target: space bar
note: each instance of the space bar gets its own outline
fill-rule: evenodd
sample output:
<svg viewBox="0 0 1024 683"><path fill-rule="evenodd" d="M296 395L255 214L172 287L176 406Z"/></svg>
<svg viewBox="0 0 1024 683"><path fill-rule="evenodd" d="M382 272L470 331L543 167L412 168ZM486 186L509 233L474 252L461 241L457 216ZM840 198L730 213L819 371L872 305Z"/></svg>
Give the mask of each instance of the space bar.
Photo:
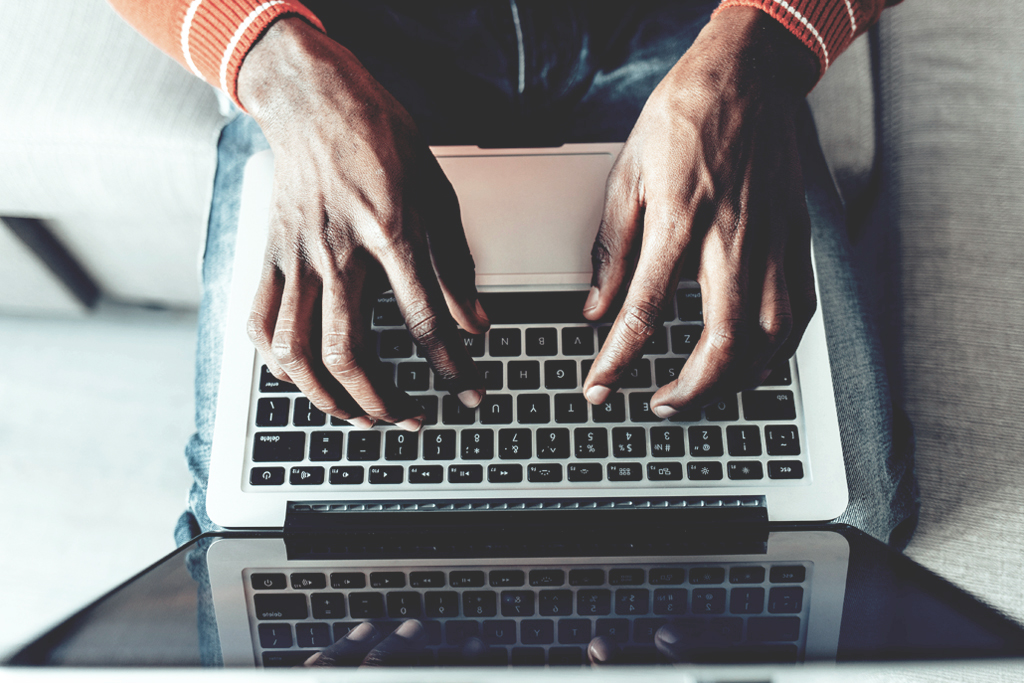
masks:
<svg viewBox="0 0 1024 683"><path fill-rule="evenodd" d="M588 322L583 315L583 306L589 291L580 291L480 293L479 299L492 324L543 324L566 323L584 323Z"/></svg>

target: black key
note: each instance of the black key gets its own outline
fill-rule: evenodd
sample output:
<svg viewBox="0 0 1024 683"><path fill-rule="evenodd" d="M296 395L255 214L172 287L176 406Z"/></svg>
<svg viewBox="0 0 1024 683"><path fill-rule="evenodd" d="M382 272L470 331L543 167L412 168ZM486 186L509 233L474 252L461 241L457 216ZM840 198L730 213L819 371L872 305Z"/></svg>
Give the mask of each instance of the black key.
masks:
<svg viewBox="0 0 1024 683"><path fill-rule="evenodd" d="M503 394L486 394L479 407L479 413L480 419L483 424L511 424L513 420L513 403L511 395Z"/></svg>
<svg viewBox="0 0 1024 683"><path fill-rule="evenodd" d="M278 467L255 467L250 472L250 484L254 486L273 485L283 485L285 476L284 468Z"/></svg>
<svg viewBox="0 0 1024 683"><path fill-rule="evenodd" d="M388 593L386 598L387 604L388 616L392 618L403 619L419 618L422 613L422 608L420 595L418 592L404 591L393 591Z"/></svg>
<svg viewBox="0 0 1024 683"><path fill-rule="evenodd" d="M478 618L483 617L491 617L496 616L497 610L497 594L493 591L467 591L462 594L463 600L463 614L468 617Z"/></svg>
<svg viewBox="0 0 1024 683"><path fill-rule="evenodd" d="M768 463L768 472L769 478L776 479L799 479L803 477L803 467L801 462L797 461L776 461Z"/></svg>
<svg viewBox="0 0 1024 683"><path fill-rule="evenodd" d="M765 427L765 439L768 455L773 456L783 455L784 456L800 455L800 445L797 427L793 425L769 425Z"/></svg>
<svg viewBox="0 0 1024 683"><path fill-rule="evenodd" d="M714 642L738 642L742 639L743 620L736 617L720 617L709 620L707 630L708 638Z"/></svg>
<svg viewBox="0 0 1024 683"><path fill-rule="evenodd" d="M646 359L641 359L629 367L626 372L622 374L619 380L619 386L622 388L647 388L651 386L651 370L650 361Z"/></svg>
<svg viewBox="0 0 1024 683"><path fill-rule="evenodd" d="M565 574L564 570L558 569L541 569L537 570L531 570L529 574L530 586L560 586L565 584Z"/></svg>
<svg viewBox="0 0 1024 683"><path fill-rule="evenodd" d="M552 483L561 482L563 478L562 468L561 464L551 463L539 464L541 463L530 463L527 469L527 478L529 482Z"/></svg>
<svg viewBox="0 0 1024 683"><path fill-rule="evenodd" d="M455 396L447 395L442 398L442 422L446 425L469 425L474 423L476 419L476 410L467 407Z"/></svg>
<svg viewBox="0 0 1024 683"><path fill-rule="evenodd" d="M609 583L612 585L641 585L644 581L645 571L640 568L619 568L610 570L609 575Z"/></svg>
<svg viewBox="0 0 1024 683"><path fill-rule="evenodd" d="M537 454L540 459L561 459L568 458L571 452L569 430L561 428L559 429L538 429L536 433L537 447Z"/></svg>
<svg viewBox="0 0 1024 683"><path fill-rule="evenodd" d="M800 619L796 617L750 617L747 621L747 640L756 642L775 641L797 641L800 636Z"/></svg>
<svg viewBox="0 0 1024 683"><path fill-rule="evenodd" d="M690 574L690 583L697 585L710 585L723 583L725 579L725 569L720 567L699 567L691 569Z"/></svg>
<svg viewBox="0 0 1024 683"><path fill-rule="evenodd" d="M721 428L716 426L688 427L689 447L690 456L699 457L715 457L723 455L723 448L721 432Z"/></svg>
<svg viewBox="0 0 1024 683"><path fill-rule="evenodd" d="M694 481L711 480L721 480L723 477L721 464L717 462L689 462L687 465L687 478Z"/></svg>
<svg viewBox="0 0 1024 683"><path fill-rule="evenodd" d="M489 483L517 483L522 481L523 477L523 470L522 465L516 464L497 464L493 465L489 465L487 474Z"/></svg>
<svg viewBox="0 0 1024 683"><path fill-rule="evenodd" d="M742 393L744 416L746 420L792 420L796 418L795 400L792 391L748 391Z"/></svg>
<svg viewBox="0 0 1024 683"><path fill-rule="evenodd" d="M517 643L517 633L516 622L512 620L485 620L482 625L481 638L484 643L491 645L512 645Z"/></svg>
<svg viewBox="0 0 1024 683"><path fill-rule="evenodd" d="M255 590L283 590L287 588L287 581L284 574L276 573L253 573L250 578L251 587Z"/></svg>
<svg viewBox="0 0 1024 683"><path fill-rule="evenodd" d="M521 622L520 626L521 642L524 644L538 644L536 645L550 644L554 642L554 624L553 620L543 619L526 619Z"/></svg>
<svg viewBox="0 0 1024 683"><path fill-rule="evenodd" d="M397 379L396 383L398 388L407 391L425 391L429 389L430 372L429 365L424 362L406 362L397 364Z"/></svg>
<svg viewBox="0 0 1024 683"><path fill-rule="evenodd" d="M403 588L406 584L405 576L403 572L370 572L370 584L372 588Z"/></svg>
<svg viewBox="0 0 1024 683"><path fill-rule="evenodd" d="M512 667L521 666L543 666L546 662L544 649L540 647L514 647L511 651L510 663Z"/></svg>
<svg viewBox="0 0 1024 683"><path fill-rule="evenodd" d="M686 613L687 595L686 589L655 589L653 597L653 613L656 615L671 615L682 614Z"/></svg>
<svg viewBox="0 0 1024 683"><path fill-rule="evenodd" d="M659 358L655 360L655 382L658 387L666 386L677 379L686 360L681 358Z"/></svg>
<svg viewBox="0 0 1024 683"><path fill-rule="evenodd" d="M453 430L425 430L423 433L423 456L424 460L451 460L456 458L456 432Z"/></svg>
<svg viewBox="0 0 1024 683"><path fill-rule="evenodd" d="M290 404L290 399L282 397L273 397L271 398L262 398L257 401L257 408L255 422L258 427L265 427L284 426L288 424L288 415Z"/></svg>
<svg viewBox="0 0 1024 683"><path fill-rule="evenodd" d="M286 623L267 623L259 625L258 629L260 641L261 648L290 648L293 644L291 626Z"/></svg>
<svg viewBox="0 0 1024 683"><path fill-rule="evenodd" d="M368 480L370 484L401 484L404 479L404 468L401 466L370 466Z"/></svg>
<svg viewBox="0 0 1024 683"><path fill-rule="evenodd" d="M473 570L463 570L459 571L452 571L449 575L449 584L453 587L482 587L485 583L485 575L483 571Z"/></svg>
<svg viewBox="0 0 1024 683"><path fill-rule="evenodd" d="M425 609L425 615L429 618L450 618L459 616L459 593L452 591L429 591L424 593Z"/></svg>
<svg viewBox="0 0 1024 683"><path fill-rule="evenodd" d="M569 571L569 584L572 586L599 586L604 584L605 580L605 572L601 569L574 569Z"/></svg>
<svg viewBox="0 0 1024 683"><path fill-rule="evenodd" d="M554 398L555 414L555 421L558 423L584 423L588 421L589 415L589 405L583 394L556 394Z"/></svg>
<svg viewBox="0 0 1024 683"><path fill-rule="evenodd" d="M672 422L690 422L688 423L699 422L701 419L701 409L688 409L686 410L680 411L673 415L668 419Z"/></svg>
<svg viewBox="0 0 1024 683"><path fill-rule="evenodd" d="M362 466L337 466L330 468L329 479L329 483L333 485L352 485L361 484L364 480L364 470Z"/></svg>
<svg viewBox="0 0 1024 683"><path fill-rule="evenodd" d="M461 333L465 347L471 357L480 357L484 355L485 335L482 334L478 335L471 334L465 331L461 331Z"/></svg>
<svg viewBox="0 0 1024 683"><path fill-rule="evenodd" d="M562 644L585 644L590 642L591 638L591 621L588 619L563 619L558 621L558 642Z"/></svg>
<svg viewBox="0 0 1024 683"><path fill-rule="evenodd" d="M655 635L659 629L667 624L669 620L658 618L638 618L633 623L633 639L635 643L648 644L653 643Z"/></svg>
<svg viewBox="0 0 1024 683"><path fill-rule="evenodd" d="M494 431L487 429L475 429L471 430L464 430L461 434L461 446L460 453L462 459L471 460L486 460L493 459L494 455Z"/></svg>
<svg viewBox="0 0 1024 683"><path fill-rule="evenodd" d="M687 325L674 325L669 328L672 341L672 352L679 355L691 354L700 337L703 330L703 326Z"/></svg>
<svg viewBox="0 0 1024 683"><path fill-rule="evenodd" d="M575 454L577 458L606 458L608 454L607 432L605 428L578 428L574 430ZM570 470L570 481L572 479Z"/></svg>
<svg viewBox="0 0 1024 683"><path fill-rule="evenodd" d="M489 391L503 390L504 376L503 362L498 361L477 361L476 365L484 384L484 388Z"/></svg>
<svg viewBox="0 0 1024 683"><path fill-rule="evenodd" d="M583 656L582 649L578 647L551 647L548 652L548 664L551 666L581 666L583 661Z"/></svg>
<svg viewBox="0 0 1024 683"><path fill-rule="evenodd" d="M534 591L526 590L521 591L503 591L501 594L501 610L502 616L511 617L529 617L534 615Z"/></svg>
<svg viewBox="0 0 1024 683"><path fill-rule="evenodd" d="M340 426L351 426L350 422L346 420L342 420L336 417L331 416L329 422L330 425L335 427Z"/></svg>
<svg viewBox="0 0 1024 683"><path fill-rule="evenodd" d="M548 395L544 394L526 394L517 396L517 419L520 424L542 424L550 422L550 403Z"/></svg>
<svg viewBox="0 0 1024 683"><path fill-rule="evenodd" d="M437 424L438 414L438 396L417 396L413 399L423 407L423 425L433 425Z"/></svg>
<svg viewBox="0 0 1024 683"><path fill-rule="evenodd" d="M710 421L735 421L739 419L738 404L735 395L721 400L704 408L706 419Z"/></svg>
<svg viewBox="0 0 1024 683"><path fill-rule="evenodd" d="M296 667L300 666L314 654L318 654L316 650L296 650L292 651L264 651L261 656L264 668Z"/></svg>
<svg viewBox="0 0 1024 683"><path fill-rule="evenodd" d="M498 457L501 459L529 459L532 455L532 435L529 429L503 429L498 431Z"/></svg>
<svg viewBox="0 0 1024 683"><path fill-rule="evenodd" d="M727 435L728 451L731 456L760 456L762 453L761 441L758 427L754 426L729 426L726 430Z"/></svg>
<svg viewBox="0 0 1024 683"><path fill-rule="evenodd" d="M479 465L450 465L448 468L448 479L449 483L464 484L481 483L483 480L483 468Z"/></svg>
<svg viewBox="0 0 1024 683"><path fill-rule="evenodd" d="M419 434L415 432L411 432L395 430L385 431L384 459L389 460L415 460L418 456L418 440Z"/></svg>
<svg viewBox="0 0 1024 683"><path fill-rule="evenodd" d="M616 614L621 616L642 615L649 613L649 599L650 597L648 589L618 589L615 593L615 608Z"/></svg>
<svg viewBox="0 0 1024 683"><path fill-rule="evenodd" d="M629 427L618 427L612 429L612 453L615 457L624 458L641 458L647 456L646 441L646 432L645 428Z"/></svg>
<svg viewBox="0 0 1024 683"><path fill-rule="evenodd" d="M649 392L639 392L630 394L629 398L630 410L630 420L633 422L659 422L663 420L652 412L649 404L653 393Z"/></svg>
<svg viewBox="0 0 1024 683"><path fill-rule="evenodd" d="M602 480L602 468L599 464L593 463L583 463L573 462L568 465L568 480L571 482L597 482Z"/></svg>
<svg viewBox="0 0 1024 683"><path fill-rule="evenodd" d="M300 390L293 384L279 380L270 372L266 365L261 367L260 388L260 392L265 393L296 393Z"/></svg>
<svg viewBox="0 0 1024 683"><path fill-rule="evenodd" d="M539 593L539 612L541 616L567 616L572 614L573 608L573 598L572 591L568 590L541 590Z"/></svg>
<svg viewBox="0 0 1024 683"><path fill-rule="evenodd" d="M663 326L659 326L654 331L652 335L644 345L642 352L645 355L665 355L668 351L667 332Z"/></svg>
<svg viewBox="0 0 1024 683"><path fill-rule="evenodd" d="M309 455L310 461L336 461L341 460L343 452L343 433L335 431L317 431L310 434Z"/></svg>
<svg viewBox="0 0 1024 683"><path fill-rule="evenodd" d="M380 451L381 433L376 431L350 431L348 435L347 458L350 461L371 461L380 459Z"/></svg>
<svg viewBox="0 0 1024 683"><path fill-rule="evenodd" d="M802 609L803 588L796 586L786 586L784 587L774 587L770 589L768 601L768 611L771 613L800 613Z"/></svg>
<svg viewBox="0 0 1024 683"><path fill-rule="evenodd" d="M299 461L303 460L305 440L305 434L301 432L263 432L255 434L252 455L253 462L266 462Z"/></svg>
<svg viewBox="0 0 1024 683"><path fill-rule="evenodd" d="M609 463L607 467L608 481L641 481L643 478L643 467L641 463L637 462L621 462L617 463Z"/></svg>
<svg viewBox="0 0 1024 683"><path fill-rule="evenodd" d="M659 426L650 428L651 450L652 455L656 457L681 457L685 455L684 433L684 429L680 427L667 427Z"/></svg>
<svg viewBox="0 0 1024 683"><path fill-rule="evenodd" d="M756 461L737 462L729 462L727 470L729 479L736 480L758 480L763 479L764 475L761 463Z"/></svg>
<svg viewBox="0 0 1024 683"><path fill-rule="evenodd" d="M488 577L489 584L493 587L524 586L525 582L525 573L521 570L494 570L489 572Z"/></svg>
<svg viewBox="0 0 1024 683"><path fill-rule="evenodd" d="M652 585L682 585L685 581L685 569L679 568L656 568L650 570L649 576L649 580Z"/></svg>
<svg viewBox="0 0 1024 683"><path fill-rule="evenodd" d="M557 332L555 328L531 328L526 330L526 354L529 356L548 356L557 355Z"/></svg>
<svg viewBox="0 0 1024 683"><path fill-rule="evenodd" d="M574 389L578 387L577 372L577 362L574 360L551 360L545 362L544 367L545 383L545 388L550 389Z"/></svg>
<svg viewBox="0 0 1024 683"><path fill-rule="evenodd" d="M345 618L346 612L344 595L339 593L315 593L310 596L313 618L318 619L340 619Z"/></svg>
<svg viewBox="0 0 1024 683"><path fill-rule="evenodd" d="M389 292L378 296L373 309L373 325L380 327L393 327L404 326L404 320L402 316L393 293Z"/></svg>
<svg viewBox="0 0 1024 683"><path fill-rule="evenodd" d="M379 333L380 346L379 347L379 354L380 358L384 359L407 358L412 356L413 350L413 339L407 330L400 329L398 330L387 330Z"/></svg>
<svg viewBox="0 0 1024 683"><path fill-rule="evenodd" d="M339 573L332 573L330 576L332 589L354 589L365 588L366 584L366 577L364 573L360 572L343 572Z"/></svg>
<svg viewBox="0 0 1024 683"><path fill-rule="evenodd" d="M592 328L588 327L568 327L562 329L562 354L571 356L574 355L593 356L595 352L594 343L594 332Z"/></svg>
<svg viewBox="0 0 1024 683"><path fill-rule="evenodd" d="M492 329L489 331L490 343L490 355L494 357L501 357L518 356L522 354L521 333L519 329Z"/></svg>
<svg viewBox="0 0 1024 683"><path fill-rule="evenodd" d="M538 360L509 360L508 365L509 388L518 390L525 389L541 389L541 362Z"/></svg>
<svg viewBox="0 0 1024 683"><path fill-rule="evenodd" d="M763 387L772 386L789 386L792 382L790 366L788 361L785 361L777 367L773 369L771 373L762 385Z"/></svg>
<svg viewBox="0 0 1024 683"><path fill-rule="evenodd" d="M318 485L323 484L325 475L323 467L292 467L290 470L290 483L293 485Z"/></svg>
<svg viewBox="0 0 1024 683"><path fill-rule="evenodd" d="M682 289L677 291L676 298L678 310L678 319L682 321L698 321L703 320L701 291L698 289Z"/></svg>
<svg viewBox="0 0 1024 683"><path fill-rule="evenodd" d="M709 614L719 614L724 613L726 604L726 590L721 588L702 588L693 590L692 599L692 609L693 613L698 615Z"/></svg>
<svg viewBox="0 0 1024 683"><path fill-rule="evenodd" d="M414 484L428 484L443 483L444 473L443 467L438 465L432 466L413 465L408 468L408 475L409 483Z"/></svg>
<svg viewBox="0 0 1024 683"><path fill-rule="evenodd" d="M418 572L410 572L409 579L410 586L417 588L427 588L444 587L446 583L444 571L420 571Z"/></svg>
<svg viewBox="0 0 1024 683"><path fill-rule="evenodd" d="M765 572L765 567L755 566L753 567L731 567L729 573L729 582L735 584L753 584L764 582Z"/></svg>
<svg viewBox="0 0 1024 683"><path fill-rule="evenodd" d="M629 639L629 619L608 618L610 619L598 619L596 623L596 628L595 632L596 636L602 636L618 643L626 643Z"/></svg>
<svg viewBox="0 0 1024 683"><path fill-rule="evenodd" d="M298 646L302 648L324 648L333 644L331 637L329 625L324 623L316 623L310 624L296 624L296 638Z"/></svg>
<svg viewBox="0 0 1024 683"><path fill-rule="evenodd" d="M583 616L606 615L610 614L611 608L611 592L606 589L586 589L577 591L577 614Z"/></svg>
<svg viewBox="0 0 1024 683"><path fill-rule="evenodd" d="M308 618L308 612L305 594L256 594L254 598L257 620L299 620Z"/></svg>
<svg viewBox="0 0 1024 683"><path fill-rule="evenodd" d="M729 611L734 614L760 614L764 606L765 592L763 588L740 588L738 587L731 590Z"/></svg>
<svg viewBox="0 0 1024 683"><path fill-rule="evenodd" d="M594 422L601 423L621 423L625 422L625 399L621 393L612 393L603 404L592 407Z"/></svg>
<svg viewBox="0 0 1024 683"><path fill-rule="evenodd" d="M805 566L795 565L793 566L772 566L770 573L770 581L773 583L802 583L805 579Z"/></svg>
<svg viewBox="0 0 1024 683"><path fill-rule="evenodd" d="M473 621L454 620L448 621L445 625L445 634L447 644L455 646L463 646L468 639L477 637L479 634L479 622Z"/></svg>
<svg viewBox="0 0 1024 683"><path fill-rule="evenodd" d="M581 380L587 377L594 361L593 357L588 359L582 360L580 362L580 372Z"/></svg>

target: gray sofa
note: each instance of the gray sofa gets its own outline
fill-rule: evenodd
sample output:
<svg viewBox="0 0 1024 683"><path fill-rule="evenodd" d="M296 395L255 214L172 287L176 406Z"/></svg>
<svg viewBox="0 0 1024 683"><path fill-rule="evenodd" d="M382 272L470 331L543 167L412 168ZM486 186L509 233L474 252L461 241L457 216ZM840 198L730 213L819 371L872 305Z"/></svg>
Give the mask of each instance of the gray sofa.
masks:
<svg viewBox="0 0 1024 683"><path fill-rule="evenodd" d="M1024 620L1024 499L1024 247L1024 43L1018 37L1024 2L1011 0L964 3L953 0L910 0L886 13L875 37L858 41L810 96L822 141L847 205L856 252L884 341L896 392L915 424L922 509L919 528L907 550L912 557L1019 620ZM218 131L225 121L216 95L125 27L102 0L36 0L0 3L0 215L41 217L110 297L132 302L195 307L198 297L196 262L209 200ZM11 253L0 249L0 272Z"/></svg>

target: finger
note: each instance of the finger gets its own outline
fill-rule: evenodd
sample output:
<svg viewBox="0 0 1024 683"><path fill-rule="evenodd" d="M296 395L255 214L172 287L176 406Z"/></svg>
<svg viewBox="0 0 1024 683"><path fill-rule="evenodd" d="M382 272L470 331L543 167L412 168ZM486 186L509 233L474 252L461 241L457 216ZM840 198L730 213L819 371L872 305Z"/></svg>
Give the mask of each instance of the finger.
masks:
<svg viewBox="0 0 1024 683"><path fill-rule="evenodd" d="M427 641L427 632L420 621L413 619L405 621L391 634L369 652L363 661L363 665L368 667L412 665L416 663Z"/></svg>
<svg viewBox="0 0 1024 683"><path fill-rule="evenodd" d="M786 343L793 329L793 318L788 289L782 263L784 255L780 254L768 263L766 268L758 322L760 339L757 343L757 352L752 358L750 366L741 382L740 389L752 388L760 385L770 372L769 365L781 347Z"/></svg>
<svg viewBox="0 0 1024 683"><path fill-rule="evenodd" d="M589 661L593 666L598 666L616 663L621 654L621 649L616 642L604 636L598 636L589 642L587 652Z"/></svg>
<svg viewBox="0 0 1024 683"><path fill-rule="evenodd" d="M794 226L788 242L785 258L786 279L792 316L792 329L785 343L778 349L771 362L773 366L783 363L794 355L810 321L817 308L817 298L815 290L814 275L811 255L810 222L802 194L790 224Z"/></svg>
<svg viewBox="0 0 1024 683"><path fill-rule="evenodd" d="M363 622L354 628L343 638L307 660L304 665L308 667L329 667L358 666L381 639L381 633L369 622Z"/></svg>
<svg viewBox="0 0 1024 683"><path fill-rule="evenodd" d="M687 643L682 628L675 624L670 623L660 628L655 634L655 645L658 651L671 662L677 662L684 661L685 652Z"/></svg>
<svg viewBox="0 0 1024 683"><path fill-rule="evenodd" d="M280 306L284 283L283 274L268 260L265 265L263 271L247 324L247 335L258 351L263 361L273 375L282 381L291 382L290 378L274 357L271 351L272 338Z"/></svg>
<svg viewBox="0 0 1024 683"><path fill-rule="evenodd" d="M598 320L607 313L627 280L638 241L642 232L643 210L640 196L639 170L632 158L620 154L613 167L607 183L603 215L591 252L592 268L591 291L584 305L584 316L591 320Z"/></svg>

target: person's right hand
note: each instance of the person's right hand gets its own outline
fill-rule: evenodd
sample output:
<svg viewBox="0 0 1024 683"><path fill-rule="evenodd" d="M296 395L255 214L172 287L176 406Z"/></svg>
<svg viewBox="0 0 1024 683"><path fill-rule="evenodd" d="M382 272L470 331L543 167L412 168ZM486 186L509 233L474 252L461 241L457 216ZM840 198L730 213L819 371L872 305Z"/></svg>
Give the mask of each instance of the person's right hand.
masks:
<svg viewBox="0 0 1024 683"><path fill-rule="evenodd" d="M293 382L320 410L366 429L379 419L413 431L421 427L422 408L414 399L395 387L389 369L378 361L374 334L368 329L370 297L378 293L386 276L409 330L434 369L467 406L475 407L483 397L483 384L456 328L456 322L471 333L483 333L489 324L477 297L474 265L463 230L456 194L404 108L373 78L349 51L298 18L278 20L245 57L238 78L238 98L262 129L275 155L274 183L267 250L261 281L249 320L248 333L271 372L280 380Z"/></svg>

